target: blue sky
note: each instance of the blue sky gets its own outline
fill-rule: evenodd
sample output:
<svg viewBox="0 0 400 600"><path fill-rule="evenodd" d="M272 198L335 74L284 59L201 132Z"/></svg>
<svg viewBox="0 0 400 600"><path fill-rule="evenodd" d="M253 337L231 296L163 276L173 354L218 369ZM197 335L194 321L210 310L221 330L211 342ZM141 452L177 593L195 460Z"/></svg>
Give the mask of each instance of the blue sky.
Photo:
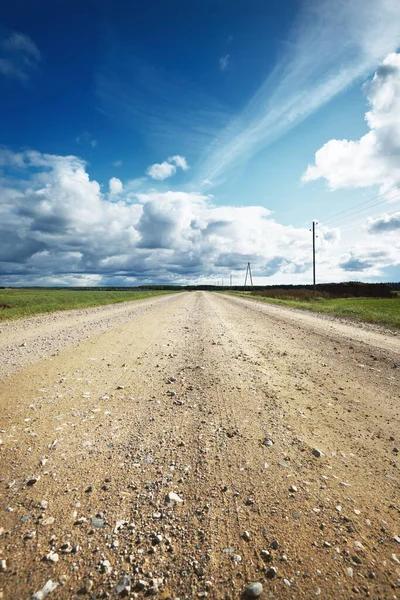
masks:
<svg viewBox="0 0 400 600"><path fill-rule="evenodd" d="M145 2L46 1L30 2L17 0L3 8L0 26L0 199L1 205L0 284L138 284L148 282L204 282L233 273L238 284L250 259L257 283L294 283L311 281L309 223L319 220L318 256L320 280L374 280L400 279L399 222L400 172L396 162L400 125L398 94L400 90L400 6L397 0L356 0L259 1ZM330 216L363 202L364 212L350 211L330 225Z"/></svg>

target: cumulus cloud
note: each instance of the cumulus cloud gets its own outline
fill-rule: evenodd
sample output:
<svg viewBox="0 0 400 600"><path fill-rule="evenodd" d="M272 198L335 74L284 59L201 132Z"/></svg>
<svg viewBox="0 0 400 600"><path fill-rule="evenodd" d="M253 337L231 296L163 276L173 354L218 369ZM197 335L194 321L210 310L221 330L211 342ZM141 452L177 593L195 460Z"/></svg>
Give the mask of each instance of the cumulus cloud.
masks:
<svg viewBox="0 0 400 600"><path fill-rule="evenodd" d="M400 210L390 214L382 214L379 218L373 219L367 219L367 225L368 231L372 233L383 233L398 232L400 229Z"/></svg>
<svg viewBox="0 0 400 600"><path fill-rule="evenodd" d="M120 179L116 178L117 177L112 177L109 181L109 186L110 194L112 195L116 195L120 194L123 190L123 185Z"/></svg>
<svg viewBox="0 0 400 600"><path fill-rule="evenodd" d="M156 163L150 166L145 172L153 179L158 180L163 180L170 177L175 174L178 168L187 171L189 167L186 161L185 157L179 155L175 155L160 163Z"/></svg>
<svg viewBox="0 0 400 600"><path fill-rule="evenodd" d="M103 193L101 185L89 177L86 163L78 157L45 154L35 151L14 152L3 148L0 152L0 164L3 176L0 180L0 283L8 285L36 284L41 285L133 285L146 282L175 283L203 281L222 274L243 275L248 261L252 263L253 277L271 282L301 282L311 279L311 236L308 228L296 228L278 223L268 209L262 206L216 206L208 194L183 191L156 191L122 184L118 178L109 181L110 194ZM318 274L326 279L341 279L345 272L350 278L364 267L363 276L375 275L379 269L399 261L400 249L391 241L391 248L384 245L378 249L367 246L353 256L344 256L337 237L330 229L321 229L318 244Z"/></svg>
<svg viewBox="0 0 400 600"><path fill-rule="evenodd" d="M371 81L364 85L370 108L365 117L370 131L358 140L354 141L333 139L327 142L315 155L315 164L309 166L302 178L304 182L314 181L321 178L325 179L332 190L347 187L366 187L374 185L380 185L383 192L391 190L400 182L400 54L392 52L383 61Z"/></svg>
<svg viewBox="0 0 400 600"><path fill-rule="evenodd" d="M39 65L41 59L41 55L39 49L30 37L24 34L18 32L14 32L4 37L0 42L0 73L4 76L20 80L22 82L26 82Z"/></svg>
<svg viewBox="0 0 400 600"><path fill-rule="evenodd" d="M229 54L225 54L227 55L220 57L219 62L220 69L221 71L225 71L228 67L229 65L229 61L230 57Z"/></svg>

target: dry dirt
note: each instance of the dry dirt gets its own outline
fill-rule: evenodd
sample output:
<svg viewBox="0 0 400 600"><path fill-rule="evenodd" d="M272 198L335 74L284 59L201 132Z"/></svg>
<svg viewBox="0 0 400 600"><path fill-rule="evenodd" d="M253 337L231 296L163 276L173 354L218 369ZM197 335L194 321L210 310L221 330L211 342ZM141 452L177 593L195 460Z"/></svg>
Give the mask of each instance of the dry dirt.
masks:
<svg viewBox="0 0 400 600"><path fill-rule="evenodd" d="M278 307L205 292L192 292L111 307L64 313L3 325L0 336L1 378L0 586L5 600L43 598L52 583L49 599L108 598L237 599L251 582L263 583L263 598L400 598L400 475L399 468L400 424L400 337ZM184 502L164 502L172 491Z"/></svg>

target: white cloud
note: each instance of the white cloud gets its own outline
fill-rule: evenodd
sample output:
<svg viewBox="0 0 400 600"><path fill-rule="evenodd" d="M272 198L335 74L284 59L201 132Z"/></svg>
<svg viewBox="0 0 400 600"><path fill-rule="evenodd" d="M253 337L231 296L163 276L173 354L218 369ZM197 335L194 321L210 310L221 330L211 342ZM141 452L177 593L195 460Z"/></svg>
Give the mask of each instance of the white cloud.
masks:
<svg viewBox="0 0 400 600"><path fill-rule="evenodd" d="M238 165L243 165L253 154L272 142L330 100L357 79L367 76L388 53L395 51L400 44L400 2L396 0L350 0L311 0L304 3L285 46L286 52L246 107L217 138L210 148L205 151L199 174L199 182L207 177L214 181L226 177L227 173Z"/></svg>
<svg viewBox="0 0 400 600"><path fill-rule="evenodd" d="M185 157L179 155L175 155L173 156L168 158L168 162L176 165L176 167L180 168L185 171L186 171L190 168L189 167L186 161Z"/></svg>
<svg viewBox="0 0 400 600"><path fill-rule="evenodd" d="M180 191L158 192L144 188L145 182L140 182L140 192L135 185L123 186L117 178L110 179L110 189L118 192L111 202L98 182L90 179L85 162L74 156L59 156L30 151L15 153L4 148L0 152L0 162L4 176L0 181L0 280L3 285L60 283L82 285L89 281L94 285L131 284L147 282L175 282L196 281L232 273L240 281L249 260L257 282L284 283L311 281L311 237L308 227L297 228L277 223L269 210L261 206L216 206L208 194ZM347 251L336 231L320 227L318 242L318 278L326 280L338 280L357 277L361 271L363 279L377 275L386 266L400 263L400 248L395 239L380 238L379 247L367 241L373 236L361 230L356 235L364 235L356 250ZM23 176L11 183L16 170L23 170ZM351 245L356 243L352 236Z"/></svg>
<svg viewBox="0 0 400 600"><path fill-rule="evenodd" d="M400 230L400 210L393 213L384 214L377 218L373 219L368 219L366 223L369 232L378 234L383 233L387 234L390 233L394 233L398 234Z"/></svg>
<svg viewBox="0 0 400 600"><path fill-rule="evenodd" d="M393 190L393 186L400 185L400 54L391 53L383 61L371 81L364 86L371 109L365 115L370 131L357 141L339 140L330 140L315 154L315 165L310 165L303 176L303 182L311 181L321 178L326 179L331 189L380 185L383 191ZM397 197L394 190L387 198Z"/></svg>
<svg viewBox="0 0 400 600"><path fill-rule="evenodd" d="M225 71L228 68L230 60L230 56L231 55L227 54L224 56L220 57L219 62L220 69L221 71Z"/></svg>
<svg viewBox="0 0 400 600"><path fill-rule="evenodd" d="M120 179L116 178L117 177L112 177L109 181L109 186L110 194L112 195L116 195L120 194L123 190L123 185Z"/></svg>
<svg viewBox="0 0 400 600"><path fill-rule="evenodd" d="M146 173L153 179L159 180L163 180L170 177L175 174L178 167L185 171L189 169L185 157L179 155L175 155L168 158L168 160L161 163L156 163L148 167Z"/></svg>
<svg viewBox="0 0 400 600"><path fill-rule="evenodd" d="M121 167L123 163L122 164L122 160L117 160L112 163L114 167Z"/></svg>
<svg viewBox="0 0 400 600"><path fill-rule="evenodd" d="M30 76L37 68L41 59L41 55L39 50L34 42L28 36L18 32L14 32L0 40L0 73L4 76L17 79L22 82L26 82Z"/></svg>

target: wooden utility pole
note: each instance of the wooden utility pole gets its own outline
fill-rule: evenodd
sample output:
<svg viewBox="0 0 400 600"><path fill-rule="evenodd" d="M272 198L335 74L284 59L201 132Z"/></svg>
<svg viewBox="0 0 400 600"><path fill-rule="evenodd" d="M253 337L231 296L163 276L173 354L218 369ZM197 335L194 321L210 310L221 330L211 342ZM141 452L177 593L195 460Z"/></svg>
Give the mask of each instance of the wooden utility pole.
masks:
<svg viewBox="0 0 400 600"><path fill-rule="evenodd" d="M313 281L314 297L316 297L316 266L315 243L315 239L316 237L315 232L315 228L317 224L314 220L312 226L313 246Z"/></svg>

